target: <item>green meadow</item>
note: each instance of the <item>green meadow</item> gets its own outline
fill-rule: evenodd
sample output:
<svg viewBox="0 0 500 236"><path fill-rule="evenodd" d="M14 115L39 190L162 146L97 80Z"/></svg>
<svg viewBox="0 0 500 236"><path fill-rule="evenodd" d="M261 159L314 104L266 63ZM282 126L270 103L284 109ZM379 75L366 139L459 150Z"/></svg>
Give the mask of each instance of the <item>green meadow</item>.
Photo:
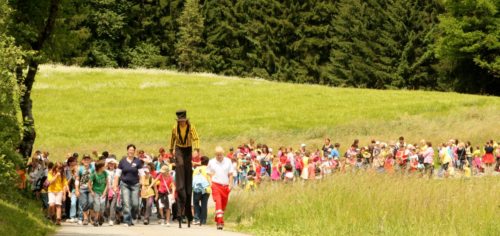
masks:
<svg viewBox="0 0 500 236"><path fill-rule="evenodd" d="M40 70L33 90L34 110L37 133L35 149L48 150L54 159L62 159L67 152L89 153L93 150L107 150L120 156L124 154L127 143L135 143L139 148L155 154L160 146L168 146L171 129L175 122L175 111L181 108L187 109L191 122L195 124L201 139L201 151L211 156L216 145L228 147L254 140L258 143L266 143L272 147L289 146L297 148L302 142L313 148L320 148L325 137L330 137L333 142L341 142L341 152L357 137L363 145L372 139L391 141L403 136L412 143L426 138L435 144L453 138L470 141L475 145L482 145L486 140L499 138L500 98L440 92L335 88L313 85L272 82L260 79L224 77L207 74L187 74L158 70L94 69L45 65ZM464 179L430 180L421 178L367 174L334 175L322 181L307 183L279 184L265 183L255 192L236 191L232 193L227 213L229 228L258 235L499 235L500 183L497 177Z"/></svg>
<svg viewBox="0 0 500 236"><path fill-rule="evenodd" d="M235 229L257 235L426 235L500 235L500 225L498 221L500 214L500 182L497 176L467 179L452 179L430 180L425 178L382 175L364 172L359 174L345 174L335 175L322 181L302 183L276 184L269 183L262 185L254 192L242 192L232 193L225 215Z"/></svg>
<svg viewBox="0 0 500 236"><path fill-rule="evenodd" d="M139 148L155 154L160 146L168 146L171 130L175 122L175 110L186 108L191 121L196 127L200 136L202 152L212 155L215 145L227 147L245 143L252 138L258 143L266 143L272 147L287 146L298 147L302 142L319 148L324 138L329 137L335 142L340 142L344 148L358 137L363 145L373 139L388 141L395 140L402 135L412 142L417 142L423 138L437 143L452 138L471 141L476 144L481 144L486 140L498 138L500 114L500 98L452 93L417 91L390 91L344 88L334 88L321 86L272 82L260 79L244 79L203 74L187 74L157 70L99 69L44 65L39 71L32 94L34 102L33 109L37 134L35 149L51 151L52 158L59 159L69 152L89 153L93 150L107 150L120 156L124 154L127 143L135 143Z"/></svg>

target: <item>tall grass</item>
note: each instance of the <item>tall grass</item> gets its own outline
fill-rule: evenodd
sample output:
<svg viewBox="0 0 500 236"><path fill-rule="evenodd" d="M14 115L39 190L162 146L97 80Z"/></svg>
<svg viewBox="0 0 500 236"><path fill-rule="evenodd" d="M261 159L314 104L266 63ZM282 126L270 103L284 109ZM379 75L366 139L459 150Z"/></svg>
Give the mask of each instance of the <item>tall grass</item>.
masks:
<svg viewBox="0 0 500 236"><path fill-rule="evenodd" d="M32 94L34 102L33 108L37 133L35 148L50 151L54 159L59 159L68 152L84 152L108 150L119 155L124 154L127 143L135 143L139 148L156 153L159 147L167 145L177 109L186 107L189 116L200 134L202 151L210 153L216 145L231 146L253 139L260 143L266 143L274 147L283 145L296 147L301 143L308 143L311 148L321 145L324 137L331 137L334 142L341 142L345 147L356 137L364 144L372 138L388 141L403 135L413 142L425 138L437 143L450 138L468 139L478 144L490 139L498 139L500 114L500 98L449 93L418 91L382 91L378 90L334 88L314 85L303 85L271 82L258 79L243 79L202 74L187 74L157 70L93 69L57 66L42 66L36 80Z"/></svg>
<svg viewBox="0 0 500 236"><path fill-rule="evenodd" d="M500 235L500 225L498 221L500 214L500 182L498 177L463 179L431 180L418 178L361 173L357 174L336 175L323 181L291 184L277 184L269 183L262 186L255 192L236 192L231 194L226 214L228 220L237 222L234 228L257 235Z"/></svg>

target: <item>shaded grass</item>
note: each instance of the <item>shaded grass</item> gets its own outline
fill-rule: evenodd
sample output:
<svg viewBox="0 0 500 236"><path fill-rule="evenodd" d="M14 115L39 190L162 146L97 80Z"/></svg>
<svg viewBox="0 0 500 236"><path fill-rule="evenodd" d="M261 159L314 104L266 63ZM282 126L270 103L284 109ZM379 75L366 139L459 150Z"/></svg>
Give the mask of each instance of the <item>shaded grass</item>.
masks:
<svg viewBox="0 0 500 236"><path fill-rule="evenodd" d="M23 235L30 235L39 236L46 235L50 233L54 232L54 227L45 220L43 215L39 209L38 205L33 201L25 199L22 203L22 208L16 205L10 203L1 199L0 200L0 235L8 236Z"/></svg>
<svg viewBox="0 0 500 236"><path fill-rule="evenodd" d="M33 90L34 111L37 133L35 148L51 151L53 158L58 159L69 152L89 152L94 149L101 151L105 149L120 155L125 154L125 146L129 143L134 143L140 148L155 154L159 147L167 145L177 109L186 108L191 121L197 126L201 139L201 148L211 154L215 145L232 146L253 139L274 147L289 145L296 147L301 143L306 142L314 147L322 144L322 139L328 136L345 147L356 137L365 143L372 138L390 141L404 134L413 142L426 138L436 142L451 138L468 139L477 144L496 137L500 129L495 123L500 117L500 98L449 93L417 91L382 91L378 90L333 88L321 86L278 83L255 79L240 79L201 74L186 74L157 70L88 69L74 67L42 66Z"/></svg>
<svg viewBox="0 0 500 236"><path fill-rule="evenodd" d="M285 184L267 184L255 192L244 192L232 193L226 213L228 220L237 222L235 229L257 235L500 235L500 225L497 221L500 216L500 182L497 177L465 179L431 180L409 177L367 174L337 175L320 182Z"/></svg>

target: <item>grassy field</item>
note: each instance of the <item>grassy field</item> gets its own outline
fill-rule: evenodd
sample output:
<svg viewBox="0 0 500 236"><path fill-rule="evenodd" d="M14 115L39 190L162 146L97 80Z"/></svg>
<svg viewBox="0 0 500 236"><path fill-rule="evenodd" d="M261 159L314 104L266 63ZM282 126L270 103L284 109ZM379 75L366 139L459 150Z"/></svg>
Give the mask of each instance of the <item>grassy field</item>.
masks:
<svg viewBox="0 0 500 236"><path fill-rule="evenodd" d="M239 192L231 195L229 204L225 214L229 221L236 222L233 226L238 230L257 235L493 235L500 235L500 225L497 221L500 217L500 182L498 177L492 177L465 179L429 180L420 178L382 175L362 174L337 175L320 182L286 184L268 184L259 188L256 192Z"/></svg>
<svg viewBox="0 0 500 236"><path fill-rule="evenodd" d="M449 93L418 91L386 91L362 89L331 88L322 86L278 83L257 79L241 79L202 74L184 74L162 70L89 69L47 65L41 67L32 93L37 134L35 148L50 151L54 159L59 159L69 152L88 153L95 149L99 151L108 150L120 156L125 154L125 148L128 143L134 143L141 149L156 153L159 147L168 145L176 109L186 108L200 135L202 149L211 154L215 145L234 146L253 138L258 143L266 143L276 148L281 145L297 147L301 142L313 147L319 147L324 137L330 137L335 142L340 142L345 147L358 137L363 145L373 138L387 141L394 140L403 135L413 143L425 138L435 142L456 138L481 144L486 140L499 138L500 98Z"/></svg>
<svg viewBox="0 0 500 236"><path fill-rule="evenodd" d="M54 231L54 227L49 223L38 209L40 207L40 203L38 202L23 200L23 209L19 208L19 207L1 199L0 200L0 235L7 236L28 235L39 236L46 235Z"/></svg>
<svg viewBox="0 0 500 236"><path fill-rule="evenodd" d="M343 144L342 151L357 137L364 145L372 139L391 141L403 135L412 143L424 138L436 143L453 138L470 141L479 146L486 140L499 138L500 98L449 93L418 91L385 91L362 89L331 88L321 86L278 83L255 79L230 78L204 74L184 74L168 71L144 70L89 69L46 65L41 68L33 90L34 112L38 134L34 148L51 151L53 159L60 159L69 152L89 153L93 150L107 150L120 156L125 154L125 145L134 143L141 149L155 153L159 147L167 145L177 109L186 108L201 137L201 149L211 155L216 144L228 147L247 142L251 138L275 148L283 145L297 148L303 142L312 147L320 147L325 136ZM318 183L260 186L265 190L252 193L239 192L232 195L227 216L237 230L264 235L499 235L500 188L498 178L483 178L443 180L430 180L366 175L338 175Z"/></svg>

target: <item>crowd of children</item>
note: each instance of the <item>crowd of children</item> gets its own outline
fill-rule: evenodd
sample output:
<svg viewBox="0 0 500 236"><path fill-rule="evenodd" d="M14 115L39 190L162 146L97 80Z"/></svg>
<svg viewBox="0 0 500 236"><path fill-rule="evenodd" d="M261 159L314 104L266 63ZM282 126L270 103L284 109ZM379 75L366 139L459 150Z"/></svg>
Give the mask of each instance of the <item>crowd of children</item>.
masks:
<svg viewBox="0 0 500 236"><path fill-rule="evenodd" d="M254 191L262 181L282 182L311 181L324 178L328 175L362 171L370 171L380 173L412 175L430 178L447 178L451 176L459 176L470 177L476 175L498 174L500 170L500 146L491 139L483 146L473 147L470 142L463 142L452 140L436 145L424 140L413 144L407 143L402 136L397 141L387 143L374 140L364 147L356 140L342 152L340 144L331 142L327 137L321 148L310 149L303 143L296 151L291 147L280 147L276 151L264 144L257 144L252 140L235 148L230 148L226 155L233 163L233 188ZM122 201L120 191L112 188L119 160L114 155L104 152L99 156L95 151L90 155L83 155L81 161L78 153L68 154L65 161L50 161L48 152L37 151L28 163L26 171L30 174L26 184L41 202L49 217L56 225L60 225L63 219L71 223L99 226L106 222L111 226L123 222ZM161 148L155 157L139 149L138 158L144 166L140 182L141 210L133 213L135 221L142 220L145 225L150 224L150 219L155 215L159 224L169 226L176 210L175 166L172 155ZM193 168L193 210L195 218L194 224L207 224L207 204L211 191L209 177L205 169L210 159L195 150L192 160Z"/></svg>

